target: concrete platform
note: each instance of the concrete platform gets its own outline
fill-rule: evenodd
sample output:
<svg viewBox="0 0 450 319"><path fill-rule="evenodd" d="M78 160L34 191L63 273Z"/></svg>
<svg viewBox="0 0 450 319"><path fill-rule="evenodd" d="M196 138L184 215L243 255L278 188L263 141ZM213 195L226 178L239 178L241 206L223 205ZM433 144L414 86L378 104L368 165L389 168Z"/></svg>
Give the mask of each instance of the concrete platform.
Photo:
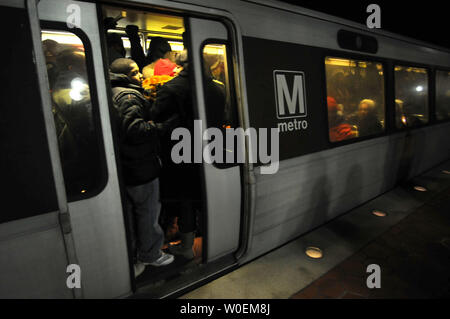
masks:
<svg viewBox="0 0 450 319"><path fill-rule="evenodd" d="M449 275L450 263L450 175L442 171L450 171L450 160L424 174L382 195L281 247L200 288L185 294L181 298L208 299L311 298L436 298L449 296L450 279ZM367 265L376 263L381 267L381 289L368 289L365 281L369 275L366 271ZM324 256L320 259L313 259L303 254L307 246L315 246L322 249ZM372 214L374 208L388 213L386 217L377 217ZM413 189L417 185L427 188L428 192L420 192Z"/></svg>

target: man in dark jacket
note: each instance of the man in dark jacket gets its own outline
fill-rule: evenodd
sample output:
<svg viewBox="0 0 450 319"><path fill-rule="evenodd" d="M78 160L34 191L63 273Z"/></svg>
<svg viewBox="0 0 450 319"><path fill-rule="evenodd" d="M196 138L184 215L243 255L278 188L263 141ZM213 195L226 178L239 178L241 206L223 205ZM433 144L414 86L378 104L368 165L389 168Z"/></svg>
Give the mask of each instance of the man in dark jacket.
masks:
<svg viewBox="0 0 450 319"><path fill-rule="evenodd" d="M171 158L171 152L172 148L178 141L171 141L171 131L177 127L182 127L186 128L190 131L192 136L194 119L190 84L187 61L187 55L185 55L185 59L177 64L182 65L183 69L175 78L165 84L158 90L156 100L151 110L151 116L156 122L166 123L176 115L178 116L178 122L173 121L167 133L162 136L162 149L163 169L161 177L161 184L162 188L161 197L164 209L168 215L178 216L178 226L180 231L181 243L178 247L171 247L171 251L188 259L193 259L193 254L192 247L194 242L196 223L195 209L199 204L201 193L200 173L198 164L188 163L183 163L175 164Z"/></svg>
<svg viewBox="0 0 450 319"><path fill-rule="evenodd" d="M135 265L135 272L143 272L143 265L161 266L169 264L174 260L174 256L165 253L161 250L164 240L164 234L158 222L160 212L159 193L159 180L160 162L158 156L158 140L157 129L154 123L150 121L149 113L151 106L150 101L143 96L141 87L142 76L137 65L133 60L121 58L114 61L111 65L111 82L113 93L113 99L116 105L120 121L119 127L120 141L120 152L124 179L126 185L128 210L132 212L129 216L135 219L136 233L137 258L139 263Z"/></svg>

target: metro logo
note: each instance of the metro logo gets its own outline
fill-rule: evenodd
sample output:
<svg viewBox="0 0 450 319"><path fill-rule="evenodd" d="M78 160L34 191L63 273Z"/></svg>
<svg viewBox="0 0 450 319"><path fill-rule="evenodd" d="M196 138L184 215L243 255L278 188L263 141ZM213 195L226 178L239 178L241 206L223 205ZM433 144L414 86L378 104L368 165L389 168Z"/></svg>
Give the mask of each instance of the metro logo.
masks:
<svg viewBox="0 0 450 319"><path fill-rule="evenodd" d="M304 74L303 72L295 71L290 71L274 70L274 81L277 110L277 118L282 119L300 117L304 117L307 115L305 95ZM293 84L288 87L288 81Z"/></svg>

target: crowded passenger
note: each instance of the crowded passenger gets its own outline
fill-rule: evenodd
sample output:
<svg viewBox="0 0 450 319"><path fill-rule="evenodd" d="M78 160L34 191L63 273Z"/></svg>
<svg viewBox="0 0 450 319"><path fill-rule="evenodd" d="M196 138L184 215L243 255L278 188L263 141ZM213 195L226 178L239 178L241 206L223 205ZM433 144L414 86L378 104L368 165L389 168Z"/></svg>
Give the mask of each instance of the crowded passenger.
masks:
<svg viewBox="0 0 450 319"><path fill-rule="evenodd" d="M167 132L162 138L161 148L162 152L163 169L161 176L161 197L166 215L178 217L178 226L180 233L181 244L177 246L172 246L171 251L175 254L183 256L187 259L191 259L194 257L192 247L195 239L196 221L196 212L200 205L200 190L201 190L199 166L197 164L183 163L178 164L174 163L171 157L171 152L173 145L177 142L170 139L171 132ZM176 115L178 118L178 123L170 128L182 127L187 128L193 137L193 128L194 120L191 90L191 84L189 78L189 68L186 51L180 56L177 64L183 67L177 76L165 84L158 90L156 100L151 111L151 116L155 121L165 123Z"/></svg>
<svg viewBox="0 0 450 319"><path fill-rule="evenodd" d="M223 129L223 125L229 122L228 119L227 109L228 101L226 101L225 84L224 86L225 77L222 71L223 65L220 67L220 61L216 56L209 57L205 54L203 55L204 65L204 83L205 101L207 117L207 126L216 128ZM213 77L216 73L217 78ZM220 78L222 81L216 79Z"/></svg>
<svg viewBox="0 0 450 319"><path fill-rule="evenodd" d="M47 74L48 74L50 90L52 90L58 74L57 65L57 57L61 50L59 43L53 40L47 39L42 42L43 50L46 61Z"/></svg>
<svg viewBox="0 0 450 319"><path fill-rule="evenodd" d="M163 69L170 68L169 72L165 73L169 75L174 76L177 71L178 66L174 63L176 56L175 52L172 51L170 45L167 40L159 37L152 38L149 48L148 59L150 63L143 68L144 78L148 78L154 75L161 75L161 72L156 72L157 67Z"/></svg>
<svg viewBox="0 0 450 319"><path fill-rule="evenodd" d="M136 63L130 59L121 58L114 61L111 65L111 84L113 92L113 99L118 110L120 121L120 151L124 180L126 185L127 201L127 208L130 219L130 228L135 230L133 237L134 241L132 245L136 256L135 272L137 275L142 272L145 265L160 266L168 265L174 260L174 256L166 253L161 250L164 240L164 233L158 222L160 213L159 190L160 161L158 155L159 144L157 127L150 117L151 101L144 97L141 85L143 78Z"/></svg>
<svg viewBox="0 0 450 319"><path fill-rule="evenodd" d="M210 68L211 69L211 73L214 79L222 83L223 85L225 82L225 66L223 61L219 58Z"/></svg>
<svg viewBox="0 0 450 319"><path fill-rule="evenodd" d="M351 123L357 126L359 134L359 136L366 136L376 134L382 132L382 126L378 118L377 113L376 105L374 101L370 99L363 99L358 105L358 109L357 113L347 119Z"/></svg>
<svg viewBox="0 0 450 319"><path fill-rule="evenodd" d="M333 97L327 97L328 114L329 130L329 136L331 142L335 142L357 137L358 137L358 133L355 127L345 122L343 115L339 111L338 104Z"/></svg>
<svg viewBox="0 0 450 319"><path fill-rule="evenodd" d="M113 30L117 28L117 23L122 17L113 18L111 17L106 17L103 22L107 43L108 52L108 56L109 66L114 61L119 58L126 58L126 51L120 34L116 33L108 33L108 30Z"/></svg>
<svg viewBox="0 0 450 319"><path fill-rule="evenodd" d="M339 103L346 105L349 110L350 110L352 103L352 95L350 91L350 87L348 79L348 75L346 76L343 71L339 70L331 76L327 84L328 84L327 91L329 96L333 96Z"/></svg>
<svg viewBox="0 0 450 319"><path fill-rule="evenodd" d="M420 125L428 121L428 87L427 89L428 76L425 69L405 67L396 66L395 71L395 89L396 99L403 100L403 113L406 119L406 123L407 127Z"/></svg>
<svg viewBox="0 0 450 319"><path fill-rule="evenodd" d="M126 51L123 44L120 34L114 33L108 33L107 36L108 55L109 61L109 65L111 65L111 63L117 59L121 58L125 58L126 55Z"/></svg>
<svg viewBox="0 0 450 319"><path fill-rule="evenodd" d="M140 40L138 33L138 27L133 25L127 25L125 30L129 38L131 47L131 56L133 60L135 60L143 74L144 78L149 78L154 75L154 71L155 65L160 59L164 59L169 61L173 63L175 59L175 55L172 51L170 45L166 39L160 37L156 37L152 38L150 44L147 56L145 56L143 49L141 45Z"/></svg>
<svg viewBox="0 0 450 319"><path fill-rule="evenodd" d="M95 163L92 158L97 158L96 138L94 128L92 114L92 107L88 83L84 52L76 49L65 49L57 55L56 62L57 74L55 82L52 86L52 93L51 95L56 128L63 171L66 183L66 189L69 194L79 193L84 189L90 189L95 183L93 172L95 169ZM83 166L83 170L76 169Z"/></svg>

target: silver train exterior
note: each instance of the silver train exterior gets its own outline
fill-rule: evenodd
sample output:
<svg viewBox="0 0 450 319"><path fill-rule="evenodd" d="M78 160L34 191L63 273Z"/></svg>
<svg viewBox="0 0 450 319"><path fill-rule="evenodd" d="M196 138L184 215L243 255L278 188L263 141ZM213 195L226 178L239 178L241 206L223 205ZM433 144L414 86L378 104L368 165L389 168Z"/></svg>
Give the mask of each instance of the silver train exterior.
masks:
<svg viewBox="0 0 450 319"><path fill-rule="evenodd" d="M117 298L133 295L133 278L128 254L119 180L111 127L104 59L99 28L99 10L96 3L73 1L41 0L37 5L35 1L9 1L0 1L0 6L22 8L27 11L31 27L44 116L58 204L58 210L0 224L0 298ZM251 163L223 169L207 164L203 165L205 196L207 207L206 263L212 263L225 256L233 256L233 262L216 270L217 274L230 267L243 264L289 241L339 215L393 188L398 181L399 170L408 167L403 177L413 177L450 157L450 121L435 123L411 130L396 132L337 146L328 146L321 150L288 158L282 157L277 174L262 175L260 167ZM275 100L269 100L262 105L251 104L250 86L256 75L245 66L249 63L246 42L256 39L281 42L291 45L301 45L306 55L310 47L342 53L344 57L355 52L340 48L336 39L337 30L343 29L375 37L378 43L377 54L361 53L363 57L407 62L412 64L450 68L450 52L424 43L379 30L369 30L364 26L334 17L293 6L269 1L142 1L120 2L120 6L130 5L141 10L153 9L182 12L188 20L192 47L192 60L195 66L196 92L199 118L205 120L205 106L202 87L200 51L201 45L206 39L221 39L232 44L234 77L240 123L243 128L251 127L256 121L251 116L258 109L275 109ZM80 28L89 39L91 48L108 176L105 187L94 197L69 203L66 197L48 91L44 59L41 46L39 20L66 23L69 4L77 4L82 12ZM82 289L67 289L67 264L79 264L82 271ZM327 124L323 123L309 129L327 134ZM312 102L307 108L311 113L326 106ZM318 72L323 72L323 63L316 66ZM280 59L289 56L289 52L281 52ZM260 47L260 55L264 57L264 47ZM306 73L306 86L308 95L308 73ZM325 101L325 92L321 91Z"/></svg>

